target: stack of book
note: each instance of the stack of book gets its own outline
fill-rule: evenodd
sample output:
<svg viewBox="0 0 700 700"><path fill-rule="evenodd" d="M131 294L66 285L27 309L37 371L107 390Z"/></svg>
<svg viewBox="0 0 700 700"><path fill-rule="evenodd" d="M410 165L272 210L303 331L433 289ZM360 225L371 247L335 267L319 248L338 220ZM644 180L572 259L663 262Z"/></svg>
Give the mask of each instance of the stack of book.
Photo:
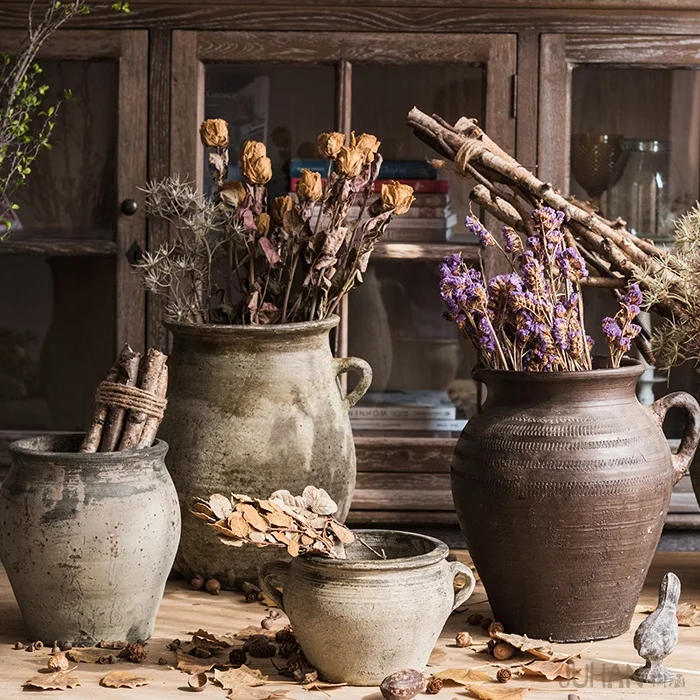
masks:
<svg viewBox="0 0 700 700"><path fill-rule="evenodd" d="M375 183L375 192L381 192L381 186L391 180L395 180L413 187L416 200L407 214L393 219L384 233L383 240L393 242L445 242L450 232L458 223L450 205L449 184L447 180L437 179L437 173L434 167L423 161L384 161L381 166L380 177ZM302 169L320 173L325 177L328 166L327 160L307 159L293 159L290 164L291 191L295 192ZM359 206L352 206L349 213L350 219L354 219L360 213Z"/></svg>
<svg viewBox="0 0 700 700"><path fill-rule="evenodd" d="M419 432L460 432L467 423L467 419L457 418L457 409L444 391L415 390L417 391L369 392L359 404L351 408L349 413L353 430L378 432L399 431L408 433Z"/></svg>

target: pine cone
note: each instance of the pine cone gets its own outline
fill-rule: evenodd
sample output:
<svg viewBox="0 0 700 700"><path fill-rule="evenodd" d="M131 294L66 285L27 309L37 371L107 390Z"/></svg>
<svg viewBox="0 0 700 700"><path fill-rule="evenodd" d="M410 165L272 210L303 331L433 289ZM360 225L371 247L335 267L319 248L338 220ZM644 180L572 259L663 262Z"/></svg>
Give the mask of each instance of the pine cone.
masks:
<svg viewBox="0 0 700 700"><path fill-rule="evenodd" d="M299 644L295 641L290 641L281 643L278 650L278 655L283 658L288 658L296 656L300 653L301 649Z"/></svg>
<svg viewBox="0 0 700 700"><path fill-rule="evenodd" d="M437 694L443 689L444 683L442 679L438 678L431 678L427 683L425 692L428 694Z"/></svg>
<svg viewBox="0 0 700 700"><path fill-rule="evenodd" d="M467 620L467 624L471 626L480 626L484 620L484 616L480 614L476 613L470 615Z"/></svg>
<svg viewBox="0 0 700 700"><path fill-rule="evenodd" d="M119 657L135 663L140 663L146 659L147 655L146 645L140 641L135 643L127 644L122 650L119 655Z"/></svg>
<svg viewBox="0 0 700 700"><path fill-rule="evenodd" d="M275 640L278 644L293 643L297 643L296 637L291 627L288 625L277 632L275 636Z"/></svg>
<svg viewBox="0 0 700 700"><path fill-rule="evenodd" d="M239 667L247 662L247 654L241 649L233 649L229 654L229 663L233 666L237 666Z"/></svg>
<svg viewBox="0 0 700 700"><path fill-rule="evenodd" d="M511 679L512 675L511 671L507 668L502 668L497 672L496 677L497 681L501 683L507 683Z"/></svg>
<svg viewBox="0 0 700 700"><path fill-rule="evenodd" d="M244 651L253 658L270 658L275 656L277 652L275 645L271 641L264 637L251 637L246 643L243 648Z"/></svg>

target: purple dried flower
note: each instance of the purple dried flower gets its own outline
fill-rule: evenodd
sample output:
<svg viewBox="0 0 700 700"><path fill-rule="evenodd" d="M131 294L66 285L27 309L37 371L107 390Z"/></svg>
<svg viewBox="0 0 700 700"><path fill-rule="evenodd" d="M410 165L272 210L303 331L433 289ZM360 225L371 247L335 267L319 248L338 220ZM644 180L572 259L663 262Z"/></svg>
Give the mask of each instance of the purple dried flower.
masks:
<svg viewBox="0 0 700 700"><path fill-rule="evenodd" d="M557 264L563 276L573 282L577 282L588 277L589 273L584 260L576 248L572 247L567 247L556 253L555 258Z"/></svg>
<svg viewBox="0 0 700 700"><path fill-rule="evenodd" d="M627 310L630 317L634 317L640 313L640 306L643 299L640 287L637 283L633 283L628 288L627 292L621 296L619 302L622 307Z"/></svg>
<svg viewBox="0 0 700 700"><path fill-rule="evenodd" d="M556 317L553 322L552 333L555 345L562 351L566 351L571 347L570 339L568 336L568 322L566 318Z"/></svg>
<svg viewBox="0 0 700 700"><path fill-rule="evenodd" d="M516 253L522 251L523 249L522 241L518 233L510 226L503 226L502 231L504 242L504 250L508 253Z"/></svg>
<svg viewBox="0 0 700 700"><path fill-rule="evenodd" d="M470 232L479 238L480 245L485 248L496 244L496 242L492 235L477 218L470 215L467 215L465 219L465 226Z"/></svg>
<svg viewBox="0 0 700 700"><path fill-rule="evenodd" d="M602 322L602 329L604 334L608 340L609 343L618 343L622 335L622 330L618 324L616 319L611 317L605 317Z"/></svg>

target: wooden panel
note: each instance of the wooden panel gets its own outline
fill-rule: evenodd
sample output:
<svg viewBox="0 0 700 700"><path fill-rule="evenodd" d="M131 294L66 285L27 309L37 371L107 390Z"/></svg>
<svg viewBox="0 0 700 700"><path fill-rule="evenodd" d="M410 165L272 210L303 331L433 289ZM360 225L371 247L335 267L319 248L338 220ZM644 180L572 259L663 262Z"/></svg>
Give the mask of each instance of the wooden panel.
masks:
<svg viewBox="0 0 700 700"><path fill-rule="evenodd" d="M683 65L689 66L700 65L700 37L639 36L566 35L566 57L570 62L587 63L638 64L660 66Z"/></svg>
<svg viewBox="0 0 700 700"><path fill-rule="evenodd" d="M204 101L204 67L196 57L197 33L188 31L174 31L172 35L172 65L170 136L171 141L170 162L171 172L199 183L203 177L203 152L198 133L200 123L203 119Z"/></svg>
<svg viewBox="0 0 700 700"><path fill-rule="evenodd" d="M127 198L136 199L141 205L143 198L140 190L147 178L148 58L148 33L144 31L123 32L119 79L118 172L117 200L114 204L117 213L121 202ZM145 218L142 205L134 216L117 215L117 323L116 340L117 352L128 341L136 351L143 351L145 342L145 295L139 278L134 273L126 253L134 244L145 250L146 244Z"/></svg>
<svg viewBox="0 0 700 700"><path fill-rule="evenodd" d="M375 247L373 256L377 258L404 259L441 260L446 255L456 252L461 252L464 259L474 261L478 260L478 250L474 245L454 243L408 243L386 242L380 241Z"/></svg>
<svg viewBox="0 0 700 700"><path fill-rule="evenodd" d="M394 472L449 473L456 440L448 438L399 438L355 437L358 472Z"/></svg>
<svg viewBox="0 0 700 700"><path fill-rule="evenodd" d="M537 126L539 82L539 34L532 32L528 32L518 37L516 112L516 159L527 168L535 172L537 167Z"/></svg>
<svg viewBox="0 0 700 700"><path fill-rule="evenodd" d="M455 511L406 511L394 510L390 511L376 510L351 510L345 522L352 527L373 525L390 526L404 525L429 526L437 525L458 527L459 523Z"/></svg>
<svg viewBox="0 0 700 700"><path fill-rule="evenodd" d="M117 31L83 30L64 29L53 35L42 47L38 54L39 59L90 60L104 58L119 58L121 51L122 33ZM3 29L0 32L0 46L4 52L12 53L18 49L24 37L24 33Z"/></svg>
<svg viewBox="0 0 700 700"><path fill-rule="evenodd" d="M418 37L412 34L393 33L389 42L384 34L364 33L360 36L338 32L299 33L292 38L287 32L198 32L197 55L200 60L249 62L318 63L345 60L361 63L375 62L384 64L486 62L489 58L494 37L487 34L422 34Z"/></svg>
<svg viewBox="0 0 700 700"><path fill-rule="evenodd" d="M116 255L117 245L113 241L81 239L52 239L30 238L22 239L20 234L17 239L7 238L0 245L0 255L28 255L51 256L107 256Z"/></svg>
<svg viewBox="0 0 700 700"><path fill-rule="evenodd" d="M441 511L452 511L454 507L452 498L449 474L427 473L402 473L360 472L357 476L356 490L353 497L352 506L353 510Z"/></svg>
<svg viewBox="0 0 700 700"><path fill-rule="evenodd" d="M551 182L563 191L568 192L570 163L571 80L570 69L566 56L566 37L559 35L543 35L540 39L539 125L538 140L538 175L541 179Z"/></svg>
<svg viewBox="0 0 700 700"><path fill-rule="evenodd" d="M154 29L149 36L149 135L148 158L148 181L163 179L170 174L170 70L171 50L170 31L166 29ZM168 353L168 333L163 324L165 316L166 297L147 292L146 345ZM169 242L169 227L166 221L158 219L149 219L147 223L148 229L148 249L154 251Z"/></svg>

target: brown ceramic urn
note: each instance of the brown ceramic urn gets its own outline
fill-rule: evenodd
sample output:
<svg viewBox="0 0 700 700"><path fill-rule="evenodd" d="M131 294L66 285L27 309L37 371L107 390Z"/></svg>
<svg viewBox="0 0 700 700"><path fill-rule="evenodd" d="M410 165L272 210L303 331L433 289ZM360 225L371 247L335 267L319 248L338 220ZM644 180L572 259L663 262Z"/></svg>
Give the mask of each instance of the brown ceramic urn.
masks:
<svg viewBox="0 0 700 700"><path fill-rule="evenodd" d="M506 631L556 641L578 641L608 638L627 631L668 510L672 487L690 464L700 435L700 408L694 398L682 392L669 394L648 407L639 404L634 389L643 369L640 363L629 361L622 368L551 373L475 370L474 379L486 383L488 395L481 412L469 420L457 444L452 467L452 491L463 534L487 592L495 619L504 624ZM684 409L689 417L678 455L672 455L661 427L667 410L673 406Z"/></svg>

